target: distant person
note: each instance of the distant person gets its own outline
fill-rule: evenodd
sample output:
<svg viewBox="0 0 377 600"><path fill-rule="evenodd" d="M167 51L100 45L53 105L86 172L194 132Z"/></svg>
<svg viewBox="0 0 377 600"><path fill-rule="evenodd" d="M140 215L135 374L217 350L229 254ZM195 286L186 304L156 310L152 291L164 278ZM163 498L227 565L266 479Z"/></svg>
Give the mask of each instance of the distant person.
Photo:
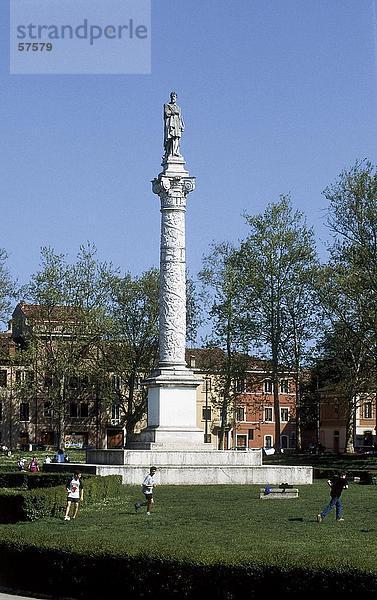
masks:
<svg viewBox="0 0 377 600"><path fill-rule="evenodd" d="M26 462L24 458L20 457L17 464L19 471L25 471L25 462Z"/></svg>
<svg viewBox="0 0 377 600"><path fill-rule="evenodd" d="M82 476L80 472L76 471L73 475L73 477L68 480L66 485L67 493L67 502L65 515L63 520L69 521L71 518L69 514L72 503L74 505L74 509L72 519L75 519L77 515L80 501L83 502L83 487Z"/></svg>
<svg viewBox="0 0 377 600"><path fill-rule="evenodd" d="M29 464L29 466L28 468L30 472L34 473L39 471L39 465L37 460L36 457L33 457Z"/></svg>
<svg viewBox="0 0 377 600"><path fill-rule="evenodd" d="M155 476L157 469L156 467L152 466L148 475L144 479L142 486L142 492L145 498L145 501L141 503L137 501L134 506L136 514L142 506L147 506L147 513L148 517L151 513L154 502L153 495L153 489L156 487Z"/></svg>
<svg viewBox="0 0 377 600"><path fill-rule="evenodd" d="M44 460L44 464L49 464L51 463L51 459L47 454Z"/></svg>
<svg viewBox="0 0 377 600"><path fill-rule="evenodd" d="M343 472L339 475L331 478L327 482L331 489L330 492L330 501L328 505L323 509L321 513L317 515L317 520L320 524L330 511L335 507L336 509L336 521L344 521L344 518L342 517L343 511L341 496L343 489L348 489L348 483L346 478L346 474L347 473Z"/></svg>
<svg viewBox="0 0 377 600"><path fill-rule="evenodd" d="M57 452L56 455L56 462L59 463L64 463L65 459L64 452L64 450L60 448Z"/></svg>

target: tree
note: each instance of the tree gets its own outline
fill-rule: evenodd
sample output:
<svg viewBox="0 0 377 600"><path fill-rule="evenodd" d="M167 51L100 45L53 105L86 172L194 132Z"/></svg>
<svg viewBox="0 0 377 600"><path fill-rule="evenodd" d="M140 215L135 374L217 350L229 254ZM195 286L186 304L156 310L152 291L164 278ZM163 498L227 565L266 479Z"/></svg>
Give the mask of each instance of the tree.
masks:
<svg viewBox="0 0 377 600"><path fill-rule="evenodd" d="M7 268L6 263L8 256L5 250L0 248L0 321L1 321L6 323L8 318L11 304L11 299L13 299L15 295L15 284L11 277Z"/></svg>
<svg viewBox="0 0 377 600"><path fill-rule="evenodd" d="M14 325L14 334L23 345L25 361L35 373L33 385L29 382L19 390L20 395L34 396L37 404L44 398L45 412L50 413L57 437L57 444L59 448L64 442L65 429L70 403L82 402L88 405L93 396L93 376L98 373L99 345L108 326L106 310L109 294L108 282L113 272L111 265L97 261L95 247L90 244L81 247L75 263L68 264L65 256L48 247L41 249L41 269L32 276L30 283L24 288L25 296L33 305L20 304L15 312Z"/></svg>
<svg viewBox="0 0 377 600"><path fill-rule="evenodd" d="M343 171L335 183L324 190L324 194L329 203L328 214L328 223L332 236L332 242L329 248L330 259L323 271L319 291L322 303L329 316L334 316L347 327L365 348L375 362L377 358L377 169L368 161L359 161L348 171Z"/></svg>
<svg viewBox="0 0 377 600"><path fill-rule="evenodd" d="M158 341L159 335L158 324L159 272L155 269L150 269L137 278L128 273L123 277L115 276L110 279L110 295L111 303L110 310L111 324L107 335L102 344L102 355L106 363L105 369L112 372L117 382L109 399L122 409L127 435L127 439L131 439L136 425L146 414L147 402L147 389L140 386L140 382L151 372L156 365L158 356Z"/></svg>
<svg viewBox="0 0 377 600"><path fill-rule="evenodd" d="M295 374L298 388L301 365L305 355L305 345L312 333L312 313L314 309L309 292L316 263L316 255L313 232L307 227L302 212L293 211L289 196L281 196L279 202L269 204L264 213L256 216L244 215L250 228L250 233L241 244L238 254L239 307L242 312L244 335L248 337L251 347L267 359L273 384L275 423L275 449L280 452L280 428L279 377L283 364L291 366Z"/></svg>
<svg viewBox="0 0 377 600"><path fill-rule="evenodd" d="M354 453L354 447L356 420L356 413L366 395L368 395L370 388L370 373L373 368L371 364L364 344L360 342L359 335L355 336L349 328L343 323L339 321L334 323L324 334L319 344L320 357L317 361L316 370L320 375L321 385L334 390L335 400L342 409L345 417L345 436L346 440L345 447L346 453Z"/></svg>
<svg viewBox="0 0 377 600"><path fill-rule="evenodd" d="M212 246L212 251L204 260L204 266L199 276L204 286L209 306L209 319L212 324L212 331L207 346L220 349L223 351L207 355L216 358L215 364L208 364L206 369L217 372L217 397L220 397L220 425L218 437L220 450L224 447L224 438L230 413L234 410L234 405L237 394L236 381L244 377L247 365L247 358L244 351L245 347L243 339L240 335L239 318L238 274L236 267L237 254L235 248L227 242Z"/></svg>
<svg viewBox="0 0 377 600"><path fill-rule="evenodd" d="M329 261L321 270L318 277L317 292L325 314L330 324L330 334L337 343L333 348L334 362L344 369L343 401L348 403L349 424L347 430L347 451L353 451L353 416L356 409L357 385L363 391L374 395L377 390L376 374L377 360L377 169L368 160L356 162L351 169L343 171L335 182L324 190L324 194L329 203L327 222L332 235L332 241L329 246Z"/></svg>

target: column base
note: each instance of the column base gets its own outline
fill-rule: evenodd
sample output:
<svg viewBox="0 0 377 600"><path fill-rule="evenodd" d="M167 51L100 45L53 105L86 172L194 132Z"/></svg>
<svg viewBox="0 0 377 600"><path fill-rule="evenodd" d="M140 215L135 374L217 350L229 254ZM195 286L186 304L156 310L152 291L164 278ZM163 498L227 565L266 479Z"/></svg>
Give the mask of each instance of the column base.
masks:
<svg viewBox="0 0 377 600"><path fill-rule="evenodd" d="M148 426L140 434L139 442L145 447L160 449L201 449L208 449L208 445L204 443L204 432L196 426L196 390L202 381L195 377L193 372L183 365L166 365L161 363L158 370L153 373L144 383L148 388Z"/></svg>

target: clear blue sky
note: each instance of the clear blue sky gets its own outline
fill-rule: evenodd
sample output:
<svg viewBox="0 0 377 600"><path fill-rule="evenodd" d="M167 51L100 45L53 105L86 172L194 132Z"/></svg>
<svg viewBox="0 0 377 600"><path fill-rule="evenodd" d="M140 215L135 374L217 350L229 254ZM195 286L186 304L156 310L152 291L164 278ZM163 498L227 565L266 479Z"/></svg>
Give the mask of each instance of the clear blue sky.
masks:
<svg viewBox="0 0 377 600"><path fill-rule="evenodd" d="M8 251L10 272L23 284L38 267L41 246L48 245L74 259L80 244L90 240L97 246L99 258L136 274L158 264L160 218L158 197L152 194L150 181L160 172L162 149L162 106L174 88L187 125L181 146L190 174L197 177L197 190L189 196L187 219L187 259L190 272L195 275L212 241L237 240L246 234L242 212L259 213L280 194L291 193L294 205L303 211L314 228L320 244L328 236L323 224L326 204L321 191L357 159L366 157L376 164L377 120L377 29L375 0L152 0L152 75L39 75L9 75L9 0L0 0L0 163L1 245Z"/></svg>

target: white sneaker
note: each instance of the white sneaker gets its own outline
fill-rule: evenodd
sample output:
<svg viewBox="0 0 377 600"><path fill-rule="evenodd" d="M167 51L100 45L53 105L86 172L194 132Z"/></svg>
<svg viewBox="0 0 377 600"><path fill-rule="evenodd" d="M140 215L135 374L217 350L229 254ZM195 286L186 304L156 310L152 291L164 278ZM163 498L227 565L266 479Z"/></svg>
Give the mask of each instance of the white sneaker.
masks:
<svg viewBox="0 0 377 600"><path fill-rule="evenodd" d="M69 516L65 516L64 519L66 521L70 521L70 517Z"/></svg>

